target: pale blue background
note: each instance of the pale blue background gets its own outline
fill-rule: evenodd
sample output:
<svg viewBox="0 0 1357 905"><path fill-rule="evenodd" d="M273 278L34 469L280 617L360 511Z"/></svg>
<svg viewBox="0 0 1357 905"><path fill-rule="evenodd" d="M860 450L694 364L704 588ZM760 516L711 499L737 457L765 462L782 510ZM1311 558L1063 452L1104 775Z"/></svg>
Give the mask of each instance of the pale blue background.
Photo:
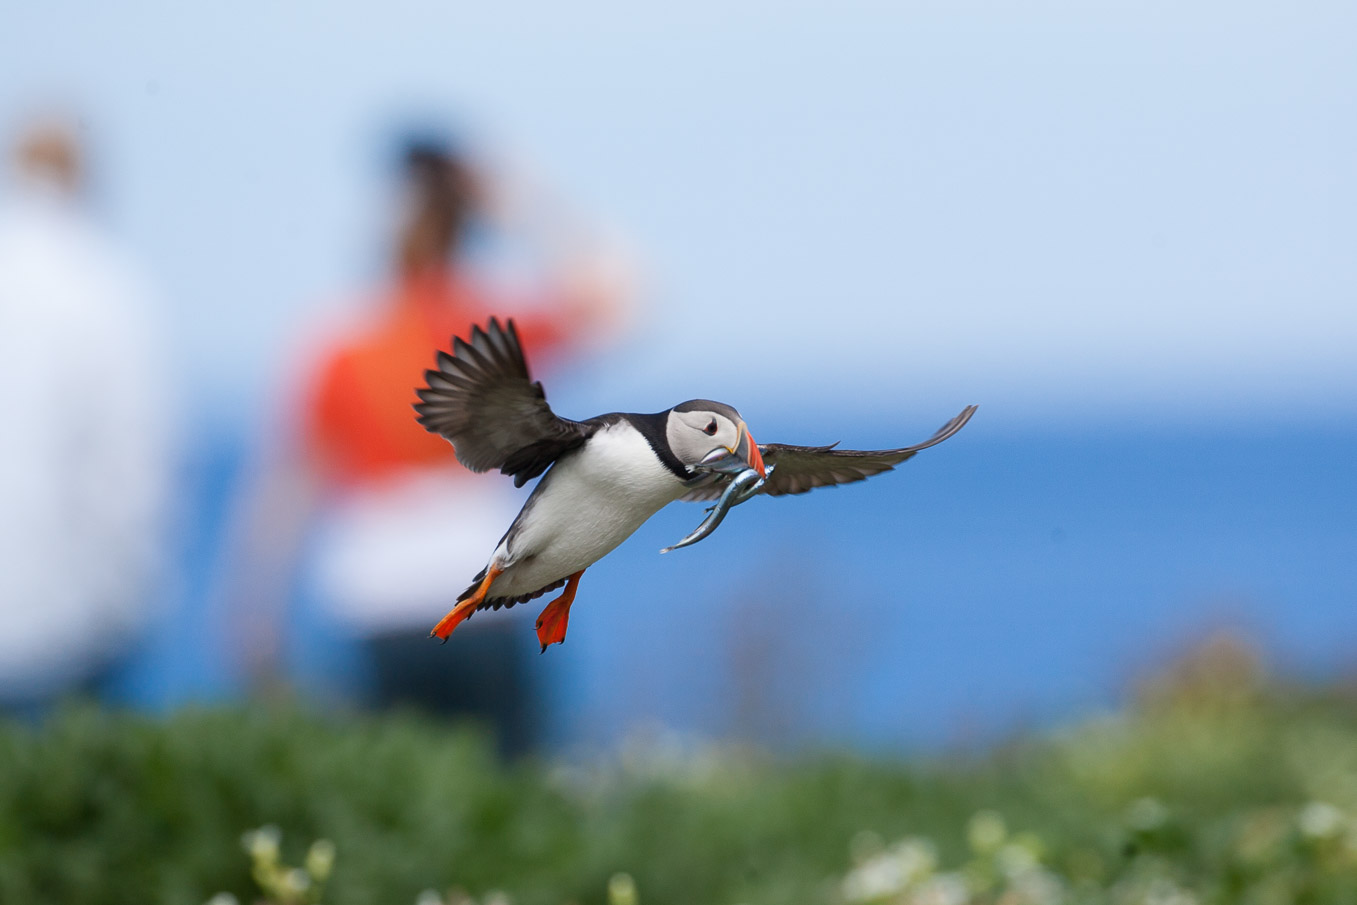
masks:
<svg viewBox="0 0 1357 905"><path fill-rule="evenodd" d="M100 154L100 209L158 277L177 350L192 437L193 522L184 608L162 634L157 672L138 693L158 704L229 691L230 677L181 633L207 583L219 516L300 322L381 270L387 129L415 117L445 116L536 167L577 206L626 237L647 272L646 307L624 343L550 385L552 401L567 415L660 408L697 394L737 403L760 439L887 446L920 439L967 402L983 406L963 435L873 485L741 508L711 542L660 559L653 552L696 524L697 509L665 513L588 577L567 643L534 666L556 703L552 734L566 744L608 738L643 717L711 734L738 730L743 699L768 718L752 732L780 740L848 738L868 745L939 741L1065 715L1110 700L1130 677L1213 625L1244 625L1292 669L1325 675L1350 669L1357 646L1357 319L1356 8L1347 3L693 4L640 11L627 3L375 4L4 3L0 22L0 117L7 125L48 100L85 111ZM730 664L760 656L788 690L784 713L732 677ZM758 605L779 628L760 643ZM756 600L740 626L732 600Z"/></svg>

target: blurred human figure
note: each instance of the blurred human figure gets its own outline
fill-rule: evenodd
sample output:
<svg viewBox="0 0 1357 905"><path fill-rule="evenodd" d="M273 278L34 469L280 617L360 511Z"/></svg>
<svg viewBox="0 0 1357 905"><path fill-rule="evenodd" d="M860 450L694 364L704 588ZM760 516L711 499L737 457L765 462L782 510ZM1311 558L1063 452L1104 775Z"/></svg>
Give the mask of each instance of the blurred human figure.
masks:
<svg viewBox="0 0 1357 905"><path fill-rule="evenodd" d="M0 706L37 712L60 693L75 690L98 692L149 618L162 557L160 528L167 499L167 420L146 288L124 251L96 225L82 204L84 173L80 146L70 125L55 120L30 126L13 147L10 184L0 216L0 419L5 435L0 447Z"/></svg>
<svg viewBox="0 0 1357 905"><path fill-rule="evenodd" d="M514 317L529 354L551 360L596 340L615 326L627 300L624 281L598 278L597 256L571 253L533 297L515 298L489 288L468 266L467 239L472 230L484 230L497 204L496 187L464 157L433 141L408 142L402 160L406 204L395 245L391 284L377 293L367 317L320 346L297 408L290 415L296 431L286 442L292 458L291 478L267 482L270 510L253 543L283 549L284 498L312 524L301 573L301 593L315 598L318 613L362 641L372 682L367 697L376 705L410 704L445 713L472 712L497 722L508 748L520 748L529 734L520 657L530 641L502 634L507 627L492 616L479 619L480 638L452 655L428 641L429 628L444 610L456 583L474 574L521 501L499 475L475 475L458 465L446 441L423 430L414 419L415 390L438 349L492 315ZM280 643L265 618L246 628L246 655L257 674L270 671ZM288 563L281 563L275 586L287 584Z"/></svg>

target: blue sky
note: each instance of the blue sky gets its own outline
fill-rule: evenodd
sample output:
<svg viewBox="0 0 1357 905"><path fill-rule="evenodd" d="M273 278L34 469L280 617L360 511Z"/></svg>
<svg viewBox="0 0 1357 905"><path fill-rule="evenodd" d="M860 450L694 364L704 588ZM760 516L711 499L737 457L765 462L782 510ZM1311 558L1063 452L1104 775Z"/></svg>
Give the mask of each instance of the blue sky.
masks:
<svg viewBox="0 0 1357 905"><path fill-rule="evenodd" d="M695 509L667 511L589 574L589 603L574 616L570 656L532 657L534 676L554 691L560 742L650 716L705 733L729 730L722 662L743 662L741 618L761 626L761 607L820 612L828 588L835 617L811 635L786 622L760 648L797 682L827 680L803 708L806 732L874 744L947 737L968 713L992 728L1106 702L1135 673L1213 625L1243 625L1293 671L1341 669L1353 647L1351 457L1357 400L1357 115L1356 6L1340 3L836 3L690 3L645 9L618 2L455 4L96 4L0 0L0 125L52 101L85 112L99 154L99 210L140 253L160 286L204 457L232 457L259 435L238 429L277 408L276 380L308 321L380 278L391 209L385 164L393 125L441 116L536 175L630 248L644 271L645 298L624 341L548 381L551 400L565 416L660 408L703 395L738 404L761 440L881 446L917 441L969 402L983 406L963 435L873 485L742 509L713 541L664 559L654 553L696 525ZM220 671L208 652L181 644L196 602L160 632L165 674Z"/></svg>
<svg viewBox="0 0 1357 905"><path fill-rule="evenodd" d="M1072 405L1114 417L1348 418L1357 406L1357 222L1356 9L1347 3L993 3L693 4L666 11L607 1L575 4L239 3L216 9L171 3L9 3L0 37L0 122L8 123L50 99L86 111L102 154L103 210L142 254L163 289L192 391L224 411L251 407L306 316L379 274L383 229L383 129L410 114L448 114L529 164L582 211L628 240L646 274L647 300L626 342L556 389L577 416L597 408L654 409L696 393L787 406L796 397L870 411L884 404L939 421L968 401L987 403L991 418L1049 417Z"/></svg>

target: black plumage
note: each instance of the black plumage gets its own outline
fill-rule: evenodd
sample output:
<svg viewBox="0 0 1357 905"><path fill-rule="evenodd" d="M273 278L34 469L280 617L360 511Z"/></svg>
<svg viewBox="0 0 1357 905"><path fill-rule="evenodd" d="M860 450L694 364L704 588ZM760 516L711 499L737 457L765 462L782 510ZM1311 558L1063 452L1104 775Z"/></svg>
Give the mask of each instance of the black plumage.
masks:
<svg viewBox="0 0 1357 905"><path fill-rule="evenodd" d="M836 444L815 447L773 443L760 445L760 450L769 473L759 493L775 496L805 493L815 488L856 482L892 469L924 449L939 444L955 434L970 420L978 406L968 406L924 442L903 448L884 450L839 450ZM681 499L688 501L699 501L717 499L732 478L726 474L714 474L695 484Z"/></svg>
<svg viewBox="0 0 1357 905"><path fill-rule="evenodd" d="M474 326L470 344L459 337L453 339L454 356L440 351L437 356L439 368L425 371L427 386L416 391L422 401L414 406L420 423L428 430L439 433L452 442L458 461L476 473L492 469L513 477L517 487L542 474L560 455L583 444L599 426L594 422L577 422L557 416L548 406L542 385L531 380L512 318L503 327L492 317L486 330Z"/></svg>

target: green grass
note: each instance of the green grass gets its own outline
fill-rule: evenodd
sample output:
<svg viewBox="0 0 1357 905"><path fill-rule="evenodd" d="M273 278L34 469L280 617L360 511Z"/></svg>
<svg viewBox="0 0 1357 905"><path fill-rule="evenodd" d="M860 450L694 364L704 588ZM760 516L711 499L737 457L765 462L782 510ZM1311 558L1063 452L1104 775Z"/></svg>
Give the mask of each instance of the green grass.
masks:
<svg viewBox="0 0 1357 905"><path fill-rule="evenodd" d="M162 720L72 707L40 727L0 726L0 903L201 903L222 890L250 902L257 894L241 833L268 823L283 830L282 861L299 865L313 839L332 840L337 858L323 900L328 903L412 903L424 889L504 890L517 905L603 902L610 878L622 870L634 877L644 905L766 905L807 902L1188 904L1350 903L1357 900L1357 707L1343 696L1265 686L1245 662L1216 651L1155 682L1125 711L965 758L897 761L827 753L780 761L746 750L645 751L581 767L499 763L481 735L404 716L342 720L269 707L186 712Z"/></svg>

